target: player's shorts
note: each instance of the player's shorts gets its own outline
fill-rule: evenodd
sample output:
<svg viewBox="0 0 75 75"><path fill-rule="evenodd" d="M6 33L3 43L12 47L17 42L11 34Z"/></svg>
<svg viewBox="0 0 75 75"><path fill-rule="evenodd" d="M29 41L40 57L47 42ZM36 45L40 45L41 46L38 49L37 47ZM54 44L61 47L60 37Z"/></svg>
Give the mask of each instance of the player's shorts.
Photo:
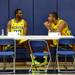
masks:
<svg viewBox="0 0 75 75"><path fill-rule="evenodd" d="M21 44L27 41L28 40L22 39L24 40L15 40L19 43L17 44Z"/></svg>
<svg viewBox="0 0 75 75"><path fill-rule="evenodd" d="M28 46L27 43L28 40L16 40L16 45L21 45L21 44L26 47ZM8 45L3 47L5 51L6 50L9 48L12 48L14 46Z"/></svg>

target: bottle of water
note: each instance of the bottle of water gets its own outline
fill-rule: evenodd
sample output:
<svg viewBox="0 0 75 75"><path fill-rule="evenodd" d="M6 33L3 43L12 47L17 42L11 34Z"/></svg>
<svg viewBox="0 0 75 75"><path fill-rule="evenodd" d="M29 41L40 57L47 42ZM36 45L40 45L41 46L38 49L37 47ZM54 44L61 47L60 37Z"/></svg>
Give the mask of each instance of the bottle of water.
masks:
<svg viewBox="0 0 75 75"><path fill-rule="evenodd" d="M2 34L1 34L3 37L4 33L4 29L2 29Z"/></svg>

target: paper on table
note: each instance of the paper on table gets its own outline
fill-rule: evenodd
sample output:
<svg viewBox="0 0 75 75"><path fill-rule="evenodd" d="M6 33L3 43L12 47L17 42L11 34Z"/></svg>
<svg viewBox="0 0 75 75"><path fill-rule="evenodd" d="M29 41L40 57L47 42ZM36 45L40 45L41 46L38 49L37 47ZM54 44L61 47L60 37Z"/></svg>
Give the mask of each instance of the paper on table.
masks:
<svg viewBox="0 0 75 75"><path fill-rule="evenodd" d="M48 36L52 37L56 36L60 36L61 35L60 32L49 32L48 30Z"/></svg>
<svg viewBox="0 0 75 75"><path fill-rule="evenodd" d="M18 37L19 36L17 32L8 32L7 36Z"/></svg>

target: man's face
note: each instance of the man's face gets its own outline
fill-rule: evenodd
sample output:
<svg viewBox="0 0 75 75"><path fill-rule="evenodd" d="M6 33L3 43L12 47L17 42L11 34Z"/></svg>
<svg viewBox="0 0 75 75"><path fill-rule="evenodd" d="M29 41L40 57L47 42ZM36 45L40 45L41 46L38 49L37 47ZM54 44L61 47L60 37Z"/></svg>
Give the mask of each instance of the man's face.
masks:
<svg viewBox="0 0 75 75"><path fill-rule="evenodd" d="M48 19L48 21L53 22L54 22L54 18L55 19L53 15L51 14L49 14Z"/></svg>
<svg viewBox="0 0 75 75"><path fill-rule="evenodd" d="M21 10L18 10L17 14L16 15L17 17L22 18L23 14Z"/></svg>

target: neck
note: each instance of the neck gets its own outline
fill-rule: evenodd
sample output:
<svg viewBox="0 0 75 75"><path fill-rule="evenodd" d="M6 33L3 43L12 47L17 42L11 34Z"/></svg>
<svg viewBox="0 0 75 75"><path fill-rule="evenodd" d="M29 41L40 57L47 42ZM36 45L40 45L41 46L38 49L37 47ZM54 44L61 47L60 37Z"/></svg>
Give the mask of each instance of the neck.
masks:
<svg viewBox="0 0 75 75"><path fill-rule="evenodd" d="M58 22L58 20L55 20L54 22L55 26Z"/></svg>
<svg viewBox="0 0 75 75"><path fill-rule="evenodd" d="M15 19L17 23L18 22L21 21L21 18L16 17Z"/></svg>

